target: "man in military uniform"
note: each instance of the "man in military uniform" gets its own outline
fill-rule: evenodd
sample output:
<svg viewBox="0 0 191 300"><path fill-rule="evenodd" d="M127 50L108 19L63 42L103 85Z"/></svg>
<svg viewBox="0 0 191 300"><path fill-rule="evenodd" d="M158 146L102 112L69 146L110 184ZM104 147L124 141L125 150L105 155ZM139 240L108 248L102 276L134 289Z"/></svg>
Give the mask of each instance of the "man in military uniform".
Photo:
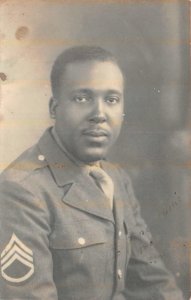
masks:
<svg viewBox="0 0 191 300"><path fill-rule="evenodd" d="M0 299L77 300L142 300L182 300L183 298L172 277L163 264L153 246L151 236L140 214L139 205L133 194L130 181L121 168L106 161L108 151L119 135L123 118L124 94L124 77L117 61L110 52L98 47L79 46L67 50L58 57L53 66L51 74L52 96L50 103L50 115L55 121L53 128L47 129L36 145L26 151L1 174L0 192L1 198L0 212L1 228L1 241L0 245L1 259Z"/></svg>

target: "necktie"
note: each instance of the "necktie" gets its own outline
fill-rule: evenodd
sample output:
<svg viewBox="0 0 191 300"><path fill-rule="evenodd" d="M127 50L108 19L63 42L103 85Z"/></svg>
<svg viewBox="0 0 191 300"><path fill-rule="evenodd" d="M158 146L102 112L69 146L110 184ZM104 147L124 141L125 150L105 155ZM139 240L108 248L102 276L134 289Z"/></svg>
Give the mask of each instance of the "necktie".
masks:
<svg viewBox="0 0 191 300"><path fill-rule="evenodd" d="M114 186L113 182L111 178L104 170L99 167L95 166L91 166L90 168L89 166L89 174L94 180L96 184L102 191L106 196L108 198L111 209L113 209L113 202L114 190Z"/></svg>

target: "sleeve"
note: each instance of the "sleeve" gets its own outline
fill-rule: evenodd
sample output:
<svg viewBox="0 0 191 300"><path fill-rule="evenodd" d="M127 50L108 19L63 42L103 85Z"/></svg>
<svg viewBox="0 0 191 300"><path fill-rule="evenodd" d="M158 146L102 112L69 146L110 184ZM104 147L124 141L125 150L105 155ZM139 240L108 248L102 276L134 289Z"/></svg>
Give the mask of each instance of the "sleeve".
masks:
<svg viewBox="0 0 191 300"><path fill-rule="evenodd" d="M38 300L46 299L51 300L57 300L57 293L53 279L53 265L51 253L49 249L49 241L48 236L50 232L50 218L45 200L39 199L28 191L20 184L8 181L0 184L0 238L1 267L0 278L0 299L5 300L33 299Z"/></svg>
<svg viewBox="0 0 191 300"><path fill-rule="evenodd" d="M134 194L130 179L125 175L128 180L126 180L126 191L128 195L128 206L130 206L126 209L131 211L132 218L131 222L132 224L130 240L131 244L131 256L127 267L126 276L126 289L118 300L126 299L131 300L179 300L184 300L182 293L176 285L174 278L166 268L153 244L151 234L148 229L147 226L141 216L139 203L135 197Z"/></svg>

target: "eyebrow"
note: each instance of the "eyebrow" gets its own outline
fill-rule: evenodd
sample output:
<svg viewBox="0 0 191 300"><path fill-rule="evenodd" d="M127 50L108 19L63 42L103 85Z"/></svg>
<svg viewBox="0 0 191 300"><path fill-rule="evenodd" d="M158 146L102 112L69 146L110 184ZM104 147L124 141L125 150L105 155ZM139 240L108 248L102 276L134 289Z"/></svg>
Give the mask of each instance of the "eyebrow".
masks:
<svg viewBox="0 0 191 300"><path fill-rule="evenodd" d="M92 92L92 90L91 89L83 88L78 88L80 89L73 90L72 93L80 93L78 92L83 93L87 93L91 94Z"/></svg>
<svg viewBox="0 0 191 300"><path fill-rule="evenodd" d="M122 93L117 90L113 89L111 89L107 91L107 93L112 94L116 94L120 96L122 96Z"/></svg>
<svg viewBox="0 0 191 300"><path fill-rule="evenodd" d="M93 91L95 90L84 88L78 88L80 89L73 90L72 93L82 93L93 94ZM106 91L106 94L116 94L120 96L122 96L122 93L117 90L113 89L110 89Z"/></svg>

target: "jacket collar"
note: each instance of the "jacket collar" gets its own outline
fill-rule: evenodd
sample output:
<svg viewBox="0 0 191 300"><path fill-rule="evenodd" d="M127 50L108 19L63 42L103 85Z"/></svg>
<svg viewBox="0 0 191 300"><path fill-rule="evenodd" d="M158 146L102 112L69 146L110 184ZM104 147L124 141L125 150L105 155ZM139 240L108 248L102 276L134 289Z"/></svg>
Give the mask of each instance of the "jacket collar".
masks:
<svg viewBox="0 0 191 300"><path fill-rule="evenodd" d="M51 127L45 131L45 132L39 141L38 145L41 153L45 158L46 163L49 167L56 182L58 186L62 187L71 183L71 187L68 192L63 198L62 201L76 208L106 219L114 222L113 214L109 206L108 201L105 196L89 176L85 173L83 169L70 160L63 151L58 145L51 134ZM123 197L120 190L120 182L119 173L116 166L105 161L102 161L101 166L108 174L112 179L114 183L115 192L114 197L114 204L115 214L117 219L117 223L120 223L123 218L123 203L122 199Z"/></svg>
<svg viewBox="0 0 191 300"><path fill-rule="evenodd" d="M66 185L70 183L74 183L76 179L80 174L83 170L75 164L75 163L71 161L59 146L54 139L51 133L51 128L48 128L43 135L39 141L38 145L40 150L40 153L44 156L47 163L58 186L62 186Z"/></svg>

